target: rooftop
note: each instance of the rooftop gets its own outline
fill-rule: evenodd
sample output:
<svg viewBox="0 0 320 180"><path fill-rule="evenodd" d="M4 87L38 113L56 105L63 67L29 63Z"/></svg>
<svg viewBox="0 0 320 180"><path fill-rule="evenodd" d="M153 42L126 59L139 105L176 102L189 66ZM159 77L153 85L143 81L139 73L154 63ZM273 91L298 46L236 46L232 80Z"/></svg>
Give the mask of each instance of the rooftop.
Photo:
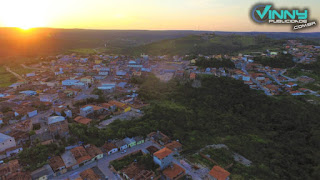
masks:
<svg viewBox="0 0 320 180"><path fill-rule="evenodd" d="M65 166L65 165L61 157L60 156L56 156L54 157L49 160L49 164L54 171L58 170L59 168Z"/></svg>
<svg viewBox="0 0 320 180"><path fill-rule="evenodd" d="M3 142L13 137L6 135L2 133L0 133L0 142Z"/></svg>
<svg viewBox="0 0 320 180"><path fill-rule="evenodd" d="M166 147L154 153L154 157L155 156L159 159L163 159L173 153L174 152Z"/></svg>
<svg viewBox="0 0 320 180"><path fill-rule="evenodd" d="M209 173L210 175L218 180L225 180L230 174L230 173L221 167L219 166L214 166Z"/></svg>
<svg viewBox="0 0 320 180"><path fill-rule="evenodd" d="M185 173L185 169L184 169L178 165L177 164L173 164L173 165L166 168L163 172L164 175L170 179L174 179L178 177L179 176L180 176Z"/></svg>
<svg viewBox="0 0 320 180"><path fill-rule="evenodd" d="M66 119L62 116L50 116L52 117L48 117L48 125L63 121Z"/></svg>

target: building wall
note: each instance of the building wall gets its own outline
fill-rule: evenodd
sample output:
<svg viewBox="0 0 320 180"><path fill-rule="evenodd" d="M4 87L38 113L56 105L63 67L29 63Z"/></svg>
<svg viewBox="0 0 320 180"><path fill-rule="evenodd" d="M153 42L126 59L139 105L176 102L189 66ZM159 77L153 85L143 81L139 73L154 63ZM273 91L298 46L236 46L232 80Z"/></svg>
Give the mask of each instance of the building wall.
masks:
<svg viewBox="0 0 320 180"><path fill-rule="evenodd" d="M166 157L161 160L159 159L155 156L153 158L154 162L159 165L161 170L165 169L167 167L171 164L173 159L173 155L171 153L170 155Z"/></svg>
<svg viewBox="0 0 320 180"><path fill-rule="evenodd" d="M9 148L17 146L16 145L16 143L14 138L12 137L0 143L0 152L4 151Z"/></svg>

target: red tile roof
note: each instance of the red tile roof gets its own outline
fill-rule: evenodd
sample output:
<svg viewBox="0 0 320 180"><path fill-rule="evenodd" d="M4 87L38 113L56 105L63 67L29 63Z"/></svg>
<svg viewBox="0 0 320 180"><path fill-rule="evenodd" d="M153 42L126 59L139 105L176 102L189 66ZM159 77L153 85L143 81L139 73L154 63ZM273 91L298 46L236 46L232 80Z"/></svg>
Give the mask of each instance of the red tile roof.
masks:
<svg viewBox="0 0 320 180"><path fill-rule="evenodd" d="M224 169L219 166L214 166L210 172L209 173L210 175L218 180L223 180L227 179L228 176L230 176L230 173Z"/></svg>
<svg viewBox="0 0 320 180"><path fill-rule="evenodd" d="M172 179L176 179L176 178L181 176L185 174L185 169L184 169L178 165L177 164L173 164L172 167L170 166L163 171L163 173L167 178Z"/></svg>
<svg viewBox="0 0 320 180"><path fill-rule="evenodd" d="M168 156L172 153L173 153L173 151L166 147L154 153L154 157L155 155L158 159L162 160L160 159L163 159Z"/></svg>

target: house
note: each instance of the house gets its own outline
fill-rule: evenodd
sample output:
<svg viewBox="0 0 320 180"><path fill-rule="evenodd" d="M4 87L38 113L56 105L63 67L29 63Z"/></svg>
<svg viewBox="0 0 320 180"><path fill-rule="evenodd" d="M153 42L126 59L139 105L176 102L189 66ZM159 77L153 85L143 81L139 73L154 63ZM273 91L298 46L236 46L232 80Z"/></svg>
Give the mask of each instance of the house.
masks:
<svg viewBox="0 0 320 180"><path fill-rule="evenodd" d="M86 117L88 115L93 113L94 111L93 107L91 106L84 106L86 107L80 108L80 115Z"/></svg>
<svg viewBox="0 0 320 180"><path fill-rule="evenodd" d="M52 103L56 101L57 99L58 101L59 95L58 97L58 93L53 93L55 94L41 94L40 93L39 98L41 102L48 102Z"/></svg>
<svg viewBox="0 0 320 180"><path fill-rule="evenodd" d="M79 146L77 147L76 147L70 150L72 154L76 160L78 162L76 163L80 165L80 166L85 164L89 161L91 160L91 156L89 156L89 155L83 146Z"/></svg>
<svg viewBox="0 0 320 180"><path fill-rule="evenodd" d="M6 150L7 149L14 147L16 147L16 143L14 138L10 136L6 135L2 133L0 133L0 152L2 152Z"/></svg>
<svg viewBox="0 0 320 180"><path fill-rule="evenodd" d="M53 171L55 175L58 175L63 174L67 172L66 166L63 161L61 157L59 156L55 156L49 159L49 164Z"/></svg>
<svg viewBox="0 0 320 180"><path fill-rule="evenodd" d="M194 72L190 73L190 80L195 80L196 78L196 73L192 73Z"/></svg>
<svg viewBox="0 0 320 180"><path fill-rule="evenodd" d="M131 107L123 103L116 101L113 100L113 101L108 102L108 104L114 105L120 110L124 112L127 112L131 110Z"/></svg>
<svg viewBox="0 0 320 180"><path fill-rule="evenodd" d="M167 167L172 163L173 157L173 151L165 147L165 148L162 149L158 151L153 154L153 158L154 162L160 166L161 170L165 169Z"/></svg>
<svg viewBox="0 0 320 180"><path fill-rule="evenodd" d="M35 91L28 90L26 91L21 91L20 93L25 95L28 96L32 96L37 94L37 92Z"/></svg>
<svg viewBox="0 0 320 180"><path fill-rule="evenodd" d="M71 151L67 151L61 155L61 157L64 163L66 168L69 170L78 168L79 166L76 159L75 158L72 154Z"/></svg>
<svg viewBox="0 0 320 180"><path fill-rule="evenodd" d="M97 88L104 91L113 92L116 87L116 84L114 83L103 83Z"/></svg>
<svg viewBox="0 0 320 180"><path fill-rule="evenodd" d="M65 86L85 86L85 83L82 82L78 80L64 80L63 82L62 80L62 85Z"/></svg>
<svg viewBox="0 0 320 180"><path fill-rule="evenodd" d="M288 82L290 83L286 84L287 87L291 88L296 86L298 85L292 82Z"/></svg>
<svg viewBox="0 0 320 180"><path fill-rule="evenodd" d="M108 103L104 103L99 105L104 108L106 111L110 111L114 112L116 110L116 106Z"/></svg>
<svg viewBox="0 0 320 180"><path fill-rule="evenodd" d="M290 94L294 96L299 96L304 95L306 94L300 91L290 91Z"/></svg>
<svg viewBox="0 0 320 180"><path fill-rule="evenodd" d="M127 144L129 148L135 146L136 144L136 142L134 138L130 138L126 137L126 138L122 140Z"/></svg>
<svg viewBox="0 0 320 180"><path fill-rule="evenodd" d="M175 153L177 154L178 153L182 151L182 144L177 141L173 141L173 142L166 144L165 147L169 148L171 150Z"/></svg>
<svg viewBox="0 0 320 180"><path fill-rule="evenodd" d="M101 149L98 148L94 145L90 145L90 144L85 147L87 148L85 148L88 153L91 157L92 161L98 160L102 158L103 158L103 151L102 153Z"/></svg>
<svg viewBox="0 0 320 180"><path fill-rule="evenodd" d="M122 140L119 140L115 142L116 147L121 151L127 149L128 147L127 143Z"/></svg>
<svg viewBox="0 0 320 180"><path fill-rule="evenodd" d="M90 168L91 169L86 169L86 170L80 173L80 177L84 180L101 180L101 177L98 175Z"/></svg>
<svg viewBox="0 0 320 180"><path fill-rule="evenodd" d="M36 116L38 113L37 109L34 108L30 106L23 106L25 107L21 107L15 108L14 113L15 117L20 116L21 118L21 120L26 120L28 116L30 118Z"/></svg>
<svg viewBox="0 0 320 180"><path fill-rule="evenodd" d="M49 131L52 135L59 135L63 137L67 135L69 131L68 124L68 123L64 117L62 116L52 116L50 117L49 117L47 122Z"/></svg>
<svg viewBox="0 0 320 180"><path fill-rule="evenodd" d="M91 105L87 105L83 107L80 109L80 115L85 117L90 114L95 113L99 114L103 112L104 108L103 108L99 106Z"/></svg>
<svg viewBox="0 0 320 180"><path fill-rule="evenodd" d="M229 180L230 173L224 169L219 166L214 166L209 173L209 179L214 180Z"/></svg>
<svg viewBox="0 0 320 180"><path fill-rule="evenodd" d="M170 140L170 138L161 132L159 131L155 132L153 132L147 135L147 137L148 137L152 140L160 144L160 145L164 145L167 144Z"/></svg>
<svg viewBox="0 0 320 180"><path fill-rule="evenodd" d="M2 179L6 179L4 178L10 175L13 174L22 170L22 167L20 165L18 160L12 160L4 164L1 164L0 167L0 178Z"/></svg>
<svg viewBox="0 0 320 180"><path fill-rule="evenodd" d="M47 164L43 166L43 167L36 170L31 173L31 176L33 180L46 180L50 178L48 177L52 177L54 173L50 166L50 165Z"/></svg>
<svg viewBox="0 0 320 180"><path fill-rule="evenodd" d="M136 145L143 144L145 141L143 137L139 136L138 137L134 137L135 141L136 141Z"/></svg>
<svg viewBox="0 0 320 180"><path fill-rule="evenodd" d="M168 180L176 180L182 178L185 174L185 169L174 163L173 164L169 166L165 169L164 169L162 173L166 178Z"/></svg>
<svg viewBox="0 0 320 180"><path fill-rule="evenodd" d="M118 149L116 145L112 143L105 143L103 146L103 147L106 151L108 155L112 154L118 151Z"/></svg>
<svg viewBox="0 0 320 180"><path fill-rule="evenodd" d="M82 116L78 116L73 120L76 122L80 124L82 124L87 125L91 123L92 119L87 118Z"/></svg>
<svg viewBox="0 0 320 180"><path fill-rule="evenodd" d="M146 170L143 167L139 166L139 164L135 162L132 163L123 169L122 168L121 173L124 178L125 179L130 180L141 179L148 180L152 180L155 176L154 172Z"/></svg>

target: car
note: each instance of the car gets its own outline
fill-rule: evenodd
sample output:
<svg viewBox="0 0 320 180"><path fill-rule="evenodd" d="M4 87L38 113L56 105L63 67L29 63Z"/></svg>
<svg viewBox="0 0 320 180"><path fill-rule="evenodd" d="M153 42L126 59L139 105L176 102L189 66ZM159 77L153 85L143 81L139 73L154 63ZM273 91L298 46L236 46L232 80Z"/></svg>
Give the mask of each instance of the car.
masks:
<svg viewBox="0 0 320 180"><path fill-rule="evenodd" d="M124 154L128 151L125 150L120 153L123 154Z"/></svg>

